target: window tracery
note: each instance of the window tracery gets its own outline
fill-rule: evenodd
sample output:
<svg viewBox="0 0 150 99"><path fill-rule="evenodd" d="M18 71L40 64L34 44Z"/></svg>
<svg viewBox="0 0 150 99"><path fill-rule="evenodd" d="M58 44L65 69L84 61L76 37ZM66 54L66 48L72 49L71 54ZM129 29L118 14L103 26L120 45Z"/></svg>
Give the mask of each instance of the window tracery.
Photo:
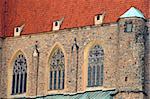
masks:
<svg viewBox="0 0 150 99"><path fill-rule="evenodd" d="M65 60L63 52L62 53L61 48L60 50L59 48L55 50L50 59L50 80L49 89L51 90L64 89L64 83L65 69L64 70L65 64Z"/></svg>
<svg viewBox="0 0 150 99"><path fill-rule="evenodd" d="M88 87L99 86L101 86L103 83L103 64L104 56L104 52L101 46L97 45L96 45L89 51L88 62Z"/></svg>
<svg viewBox="0 0 150 99"><path fill-rule="evenodd" d="M25 93L26 92L26 88L27 76L27 64L26 59L23 54L19 54L16 58L13 64L13 71L12 86L12 94L16 94Z"/></svg>

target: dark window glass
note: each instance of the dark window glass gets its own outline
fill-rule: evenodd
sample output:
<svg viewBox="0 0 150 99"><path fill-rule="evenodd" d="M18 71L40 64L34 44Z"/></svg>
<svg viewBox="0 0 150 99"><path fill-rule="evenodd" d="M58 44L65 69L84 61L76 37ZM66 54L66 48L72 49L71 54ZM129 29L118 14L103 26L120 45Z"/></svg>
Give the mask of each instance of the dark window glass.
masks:
<svg viewBox="0 0 150 99"><path fill-rule="evenodd" d="M96 77L95 72L95 66L93 66L93 76L92 74L93 78L92 76L93 80L92 78L93 83L92 81L92 86L95 86L95 75Z"/></svg>
<svg viewBox="0 0 150 99"><path fill-rule="evenodd" d="M61 76L61 71L57 72L59 73L58 76L58 89L60 89L60 85L61 81L60 83L61 79L60 80Z"/></svg>
<svg viewBox="0 0 150 99"><path fill-rule="evenodd" d="M88 86L91 86L91 67L89 65L88 70Z"/></svg>
<svg viewBox="0 0 150 99"><path fill-rule="evenodd" d="M20 93L18 92L19 80L19 74L17 74L17 80L16 89L16 93Z"/></svg>
<svg viewBox="0 0 150 99"><path fill-rule="evenodd" d="M99 72L100 68L101 67L97 66L97 75L96 82L97 80L96 85L100 85L100 76L101 78L100 74L100 70Z"/></svg>
<svg viewBox="0 0 150 99"><path fill-rule="evenodd" d="M100 20L100 15L97 15L97 20Z"/></svg>
<svg viewBox="0 0 150 99"><path fill-rule="evenodd" d="M63 70L62 82L62 89L64 89L64 78L65 74Z"/></svg>
<svg viewBox="0 0 150 99"><path fill-rule="evenodd" d="M25 73L24 85L24 92L26 92L26 87L27 77L27 73Z"/></svg>
<svg viewBox="0 0 150 99"><path fill-rule="evenodd" d="M13 75L12 88L12 93L16 92L15 91L15 75Z"/></svg>
<svg viewBox="0 0 150 99"><path fill-rule="evenodd" d="M54 89L56 89L56 83L57 77L56 79L57 75L57 71L55 71L54 74Z"/></svg>
<svg viewBox="0 0 150 99"><path fill-rule="evenodd" d="M22 87L23 81L23 74L21 74L20 83L21 81L20 86L20 93L22 93L22 89L23 85Z"/></svg>
<svg viewBox="0 0 150 99"><path fill-rule="evenodd" d="M101 77L100 75L101 79L100 77L101 81L100 79L100 85L103 85L103 76L104 78L103 73L104 75L103 71L104 73L103 69L103 65L102 63L100 71Z"/></svg>
<svg viewBox="0 0 150 99"><path fill-rule="evenodd" d="M16 32L19 32L19 28L16 28Z"/></svg>
<svg viewBox="0 0 150 99"><path fill-rule="evenodd" d="M56 20L55 25L56 26L58 26L58 22Z"/></svg>
<svg viewBox="0 0 150 99"><path fill-rule="evenodd" d="M53 73L54 72L50 71L50 89L52 89L52 81Z"/></svg>

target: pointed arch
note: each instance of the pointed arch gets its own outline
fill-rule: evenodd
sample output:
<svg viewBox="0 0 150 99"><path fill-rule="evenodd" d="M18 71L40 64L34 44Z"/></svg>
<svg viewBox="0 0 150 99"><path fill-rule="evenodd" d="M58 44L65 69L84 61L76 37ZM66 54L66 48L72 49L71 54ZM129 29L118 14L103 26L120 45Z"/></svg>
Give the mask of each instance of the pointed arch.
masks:
<svg viewBox="0 0 150 99"><path fill-rule="evenodd" d="M52 48L50 55L48 65L49 63L49 90L57 90L64 89L65 83L65 64L66 66L65 61L65 55L64 51L62 47L59 43L56 43Z"/></svg>
<svg viewBox="0 0 150 99"><path fill-rule="evenodd" d="M104 43L102 40L94 40L90 42L85 46L84 51L84 64L82 69L84 78L83 81L83 86L84 90L88 87L102 87L103 85L104 74L103 76L104 68L104 51L103 47Z"/></svg>
<svg viewBox="0 0 150 99"><path fill-rule="evenodd" d="M16 52L11 63L12 69L12 84L11 93L12 95L25 93L26 92L27 78L27 61L25 56L22 51L18 50L20 51Z"/></svg>
<svg viewBox="0 0 150 99"><path fill-rule="evenodd" d="M94 45L91 49L90 47L90 50L88 54L88 85L86 86L91 87L98 86L102 86L103 82L103 67L104 53L103 48L98 44Z"/></svg>

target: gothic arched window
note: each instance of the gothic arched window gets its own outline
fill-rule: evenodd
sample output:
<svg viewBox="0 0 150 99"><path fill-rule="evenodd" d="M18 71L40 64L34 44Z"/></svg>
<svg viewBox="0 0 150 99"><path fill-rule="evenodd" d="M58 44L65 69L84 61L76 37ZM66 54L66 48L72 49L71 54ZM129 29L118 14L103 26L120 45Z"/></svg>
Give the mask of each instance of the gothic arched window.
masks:
<svg viewBox="0 0 150 99"><path fill-rule="evenodd" d="M26 92L26 88L27 76L27 64L26 59L23 54L19 54L14 61L13 66L13 70L12 85L12 94L18 94L25 93Z"/></svg>
<svg viewBox="0 0 150 99"><path fill-rule="evenodd" d="M101 86L102 86L103 82L103 64L104 56L104 52L101 46L97 45L96 45L90 49L88 57L88 87Z"/></svg>
<svg viewBox="0 0 150 99"><path fill-rule="evenodd" d="M50 58L50 77L49 75L50 79L49 84L49 89L51 90L64 89L64 83L65 71L64 67L65 69L65 60L63 52L62 53L61 49L57 48L53 53L51 57Z"/></svg>

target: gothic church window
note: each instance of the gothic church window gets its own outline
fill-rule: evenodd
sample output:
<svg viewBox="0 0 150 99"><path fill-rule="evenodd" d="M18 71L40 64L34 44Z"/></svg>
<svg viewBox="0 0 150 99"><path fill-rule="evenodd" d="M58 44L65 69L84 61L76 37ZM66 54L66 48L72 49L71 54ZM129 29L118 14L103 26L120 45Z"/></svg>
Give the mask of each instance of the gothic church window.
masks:
<svg viewBox="0 0 150 99"><path fill-rule="evenodd" d="M19 54L16 58L13 64L13 70L12 85L12 94L15 95L13 94L18 94L25 93L26 92L26 88L27 76L27 64L26 59L23 54Z"/></svg>
<svg viewBox="0 0 150 99"><path fill-rule="evenodd" d="M49 89L51 90L55 90L64 89L64 83L65 71L64 67L65 69L65 60L63 52L62 53L61 49L57 48L53 53L50 59L50 77L49 75L50 79L49 84Z"/></svg>
<svg viewBox="0 0 150 99"><path fill-rule="evenodd" d="M103 64L104 56L104 52L101 46L97 45L96 45L90 49L88 59L88 87L101 86L102 86L103 82Z"/></svg>

